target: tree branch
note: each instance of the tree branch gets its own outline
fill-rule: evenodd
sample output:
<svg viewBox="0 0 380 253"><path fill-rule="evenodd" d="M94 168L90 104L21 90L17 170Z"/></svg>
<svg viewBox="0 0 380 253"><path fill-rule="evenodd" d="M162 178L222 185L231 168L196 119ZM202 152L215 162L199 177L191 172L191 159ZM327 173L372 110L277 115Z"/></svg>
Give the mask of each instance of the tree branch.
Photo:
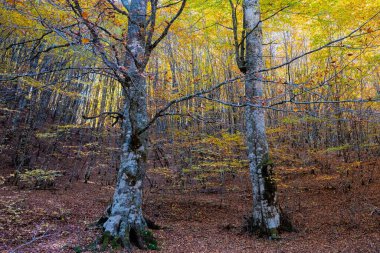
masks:
<svg viewBox="0 0 380 253"><path fill-rule="evenodd" d="M272 67L264 69L262 69L256 72L266 72L280 68L286 66L299 59L310 54L317 52L336 43L340 42L350 37L361 29L365 26L377 16L380 14L380 10L378 12L358 27L350 32L350 33L344 36L337 39L331 41L319 47L295 57L288 61L279 65Z"/></svg>
<svg viewBox="0 0 380 253"><path fill-rule="evenodd" d="M157 45L158 45L167 34L170 29L170 28L175 21L176 21L183 11L185 7L187 0L182 0L182 3L180 8L176 14L167 24L167 25L161 35L149 46L151 52Z"/></svg>

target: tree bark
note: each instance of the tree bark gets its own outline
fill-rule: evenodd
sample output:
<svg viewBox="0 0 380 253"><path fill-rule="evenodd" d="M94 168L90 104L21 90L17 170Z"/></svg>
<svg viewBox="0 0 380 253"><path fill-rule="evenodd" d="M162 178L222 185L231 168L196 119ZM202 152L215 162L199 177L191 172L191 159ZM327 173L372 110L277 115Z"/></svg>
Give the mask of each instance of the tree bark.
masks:
<svg viewBox="0 0 380 253"><path fill-rule="evenodd" d="M143 72L146 67L135 63L142 62L145 56L145 29L146 22L147 4L146 0L133 0L122 2L129 11L128 34L127 42L128 52L125 57L124 68L127 73L125 76L125 84L123 82L125 102L123 111L122 138L122 150L120 167L118 173L117 183L113 197L113 201L108 211L108 219L103 225L105 233L120 241L124 247L130 247L131 243L135 244L140 248L146 248L148 244L146 237L147 224L143 216L142 207L142 192L147 154L147 132L139 133L146 126L148 121L147 108L147 92L146 81Z"/></svg>
<svg viewBox="0 0 380 253"><path fill-rule="evenodd" d="M136 74L131 81L138 87L129 89L123 111L124 116L122 129L123 133L123 141L120 167L118 173L118 177L112 204L109 213L108 219L104 224L105 231L110 233L110 235L116 238L120 238L124 246L130 247L130 240L134 240L138 247L145 248L145 244L142 239L143 235L147 228L147 225L142 212L142 194L143 180L145 176L145 166L147 154L147 134L139 134L139 132L147 123L146 96L146 89L145 78L139 73Z"/></svg>
<svg viewBox="0 0 380 253"><path fill-rule="evenodd" d="M273 237L277 237L278 229L280 225L280 212L277 200L277 193L276 184L273 177L273 167L269 157L269 152L266 134L265 117L265 113L264 109L248 106L245 111L246 131L248 150L249 166L253 191L253 208L251 229L255 230ZM245 91L247 100L256 105L262 105L263 99L263 87L262 76L259 72L264 66L262 52L262 31L260 19L260 5L259 0L244 0L244 19L246 34L246 57L245 61L246 65Z"/></svg>

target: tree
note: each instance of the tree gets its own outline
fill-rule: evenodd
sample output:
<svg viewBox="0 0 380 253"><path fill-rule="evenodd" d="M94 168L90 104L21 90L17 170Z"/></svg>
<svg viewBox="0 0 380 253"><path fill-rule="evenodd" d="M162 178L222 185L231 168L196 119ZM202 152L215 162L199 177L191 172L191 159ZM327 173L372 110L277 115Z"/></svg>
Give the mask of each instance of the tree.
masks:
<svg viewBox="0 0 380 253"><path fill-rule="evenodd" d="M269 68L265 67L263 56L262 22L272 17L282 11L290 7L291 3L289 3L265 19L261 19L260 0L245 0L242 2L243 12L243 26L241 33L241 39L239 42L238 33L238 21L237 6L230 0L230 4L232 11L232 18L234 38L235 56L236 62L245 79L245 103L241 106L245 106L245 131L248 150L249 167L253 191L253 212L249 224L249 230L268 235L274 238L278 238L278 230L282 225L291 226L289 222L281 212L277 199L277 188L273 170L273 163L270 158L267 138L266 134L265 109L272 109L276 110L276 105L288 103L301 104L308 104L313 102L299 102L295 100L296 96L304 93L308 93L309 89L296 94L291 92L289 101L286 99L279 102L272 102L269 106L264 98L263 85L265 81L269 83L274 81L264 80L263 73L285 67L289 67L291 63L308 55L314 53L350 38L360 36L364 34L354 35L370 22L378 16L378 12L348 34L290 59L286 58L286 62L280 64ZM316 87L320 87L335 77L336 73ZM323 101L315 103L340 103L343 101ZM285 84L300 86L289 79ZM346 102L367 102L370 100L350 100ZM370 33L374 31L367 29Z"/></svg>
<svg viewBox="0 0 380 253"><path fill-rule="evenodd" d="M99 44L99 36L96 30L84 19L86 25L90 31L95 48L102 57L104 63L118 74L118 78L124 89L125 103L121 117L123 118L122 129L123 135L121 161L118 173L116 186L112 204L107 211L108 216L103 226L105 231L114 238L120 239L123 246L129 248L132 238L139 248L146 248L148 242L146 238L147 223L144 218L142 210L142 193L148 147L147 148L148 137L147 126L148 122L147 105L147 89L144 71L152 51L166 35L170 27L184 9L187 0L183 0L179 11L169 23L156 41L152 41L155 25L158 0L151 0L151 15L147 18L148 1L134 0L130 1L121 1L128 12L128 33L125 41L125 59L121 62L111 62ZM83 12L78 2L74 1L72 5L73 10L83 17ZM117 8L113 2L109 1L118 12L127 13Z"/></svg>
<svg viewBox="0 0 380 253"><path fill-rule="evenodd" d="M122 114L123 120L122 127L123 139L121 159L113 201L108 212L108 218L104 225L105 232L114 237L121 238L123 245L128 246L132 232L137 236L139 247L145 247L142 234L147 228L142 211L142 194L143 180L145 176L145 165L147 154L147 132L140 133L141 129L145 126L148 120L146 101L147 96L144 72L147 60L147 52L145 47L146 41L146 33L145 29L146 25L147 1L131 1L129 6L128 1L123 1L124 6L129 10L129 15L127 43L126 47L130 50L126 55L126 60L122 67L125 68L124 80L122 84L124 88L125 102Z"/></svg>
<svg viewBox="0 0 380 253"><path fill-rule="evenodd" d="M269 156L269 149L266 135L265 118L265 111L263 108L247 106L245 110L246 136L247 140L248 150L249 167L253 190L253 221L252 225L266 234L276 237L278 232L277 231L280 226L280 212L277 200L277 194L276 183L274 179L273 166ZM244 20L246 36L245 42L246 44L246 53L244 61L246 78L245 79L245 92L247 100L259 106L263 104L263 86L262 75L259 71L264 68L263 59L263 48L260 9L260 4L259 0L245 0L243 5L244 11Z"/></svg>
<svg viewBox="0 0 380 253"><path fill-rule="evenodd" d="M40 50L34 48L31 54L32 59L42 54L59 49L83 46L83 52L91 51L90 57L95 58L97 67L72 66L56 69L50 72L63 71L74 68L83 71L90 69L100 74L115 79L123 88L124 105L121 112L104 112L97 116L84 117L90 119L106 115L122 120L122 147L120 167L118 172L116 185L112 203L107 210L107 216L104 220L103 228L106 236L118 241L125 247L131 247L131 242L142 248L148 248L147 231L148 225L143 215L142 206L142 193L148 147L148 133L149 123L147 109L147 90L145 69L152 53L159 43L164 39L173 23L177 20L184 9L187 0L172 2L161 5L159 0L121 0L122 6L116 1L112 0L83 2L76 0L68 0L61 2L49 2L11 3L8 7L36 22L43 33L36 35L37 39L27 40L17 44L44 43L48 37L54 41ZM179 6L170 21L164 21L159 32L155 31L158 12L168 8ZM15 74L13 78L24 76L39 76L41 72L36 74L33 70L25 74ZM123 26L127 22L127 29L115 29L115 25ZM50 12L55 13L59 22L52 16Z"/></svg>
<svg viewBox="0 0 380 253"><path fill-rule="evenodd" d="M264 68L263 57L262 26L260 11L260 0L247 0L243 1L243 21L244 25L242 35L242 40L239 44L238 37L238 26L236 10L234 3L230 0L232 11L233 26L235 46L236 61L240 70L245 76L245 91L246 101L254 106L245 106L245 121L246 127L245 131L248 150L249 168L253 191L253 211L249 230L258 231L263 234L267 234L273 237L277 237L280 224L280 211L277 199L277 193L276 184L273 171L273 165L270 159L265 122L265 115L263 91L263 77L260 71Z"/></svg>

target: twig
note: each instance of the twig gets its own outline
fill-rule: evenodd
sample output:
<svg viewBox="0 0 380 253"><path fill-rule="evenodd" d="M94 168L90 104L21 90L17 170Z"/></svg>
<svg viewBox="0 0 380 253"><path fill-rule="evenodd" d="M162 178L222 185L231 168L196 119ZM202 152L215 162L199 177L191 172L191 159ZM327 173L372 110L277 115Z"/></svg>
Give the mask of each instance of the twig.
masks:
<svg viewBox="0 0 380 253"><path fill-rule="evenodd" d="M31 244L36 241L41 239L44 238L54 235L55 234L47 234L48 231L46 232L42 235L37 237L33 237L32 240L29 241L25 243L18 246L9 252L10 253L16 253L17 251L17 250L21 249L21 248Z"/></svg>
<svg viewBox="0 0 380 253"><path fill-rule="evenodd" d="M124 115L122 113L116 112L103 112L98 115L94 116L88 116L82 115L83 119L87 120L91 119L95 119L100 117L103 116L110 116L110 117L115 119L115 120L112 124L112 126L114 126L119 122L117 121L122 120L124 119ZM117 116L114 116L115 115Z"/></svg>

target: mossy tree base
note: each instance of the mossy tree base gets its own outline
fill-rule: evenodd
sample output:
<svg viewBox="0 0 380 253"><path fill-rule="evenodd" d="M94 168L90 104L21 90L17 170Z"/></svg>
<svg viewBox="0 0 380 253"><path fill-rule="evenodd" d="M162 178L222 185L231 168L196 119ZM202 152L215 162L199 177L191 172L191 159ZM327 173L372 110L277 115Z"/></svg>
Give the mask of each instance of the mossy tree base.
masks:
<svg viewBox="0 0 380 253"><path fill-rule="evenodd" d="M147 229L158 230L162 228L150 219L144 216L144 224L146 225L143 229L134 227L125 228L125 233L119 233L121 234L125 234L125 238L121 238L121 236L114 236L108 231L104 231L102 236L97 240L97 244L102 246L102 248L107 248L110 246L114 249L120 248L124 248L131 249L132 244L133 245L141 249L157 250L158 248L156 239L154 237L152 232ZM104 224L108 221L109 217L108 217L111 213L111 209L109 206L106 211L106 215L101 217L94 225L103 228Z"/></svg>
<svg viewBox="0 0 380 253"><path fill-rule="evenodd" d="M130 229L129 233L125 233L129 235L128 238L122 238L115 236L113 236L107 231L103 233L98 242L99 245L101 245L101 250L105 250L110 247L113 249L117 249L124 248L131 252L132 246L135 246L143 250L158 250L157 241L154 237L152 232L148 230L137 231L134 229Z"/></svg>
<svg viewBox="0 0 380 253"><path fill-rule="evenodd" d="M268 229L265 225L264 223L260 222L254 220L252 216L246 217L245 216L245 220L243 228L244 231L252 235L255 235L259 237L266 237L272 240L276 240L281 239L280 234L280 232L297 232L297 231L292 224L290 219L288 215L280 209L281 210L280 217L280 226L277 228Z"/></svg>

